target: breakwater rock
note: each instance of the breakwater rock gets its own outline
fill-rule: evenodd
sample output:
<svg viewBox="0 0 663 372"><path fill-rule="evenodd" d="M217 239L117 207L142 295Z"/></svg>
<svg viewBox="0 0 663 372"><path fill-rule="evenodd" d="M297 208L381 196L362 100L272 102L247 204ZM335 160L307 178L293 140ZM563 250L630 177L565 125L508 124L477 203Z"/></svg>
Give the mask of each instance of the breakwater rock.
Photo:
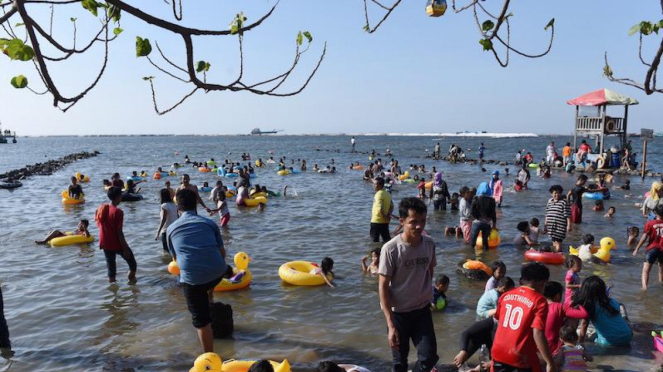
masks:
<svg viewBox="0 0 663 372"><path fill-rule="evenodd" d="M21 180L36 175L50 175L69 164L79 160L91 158L101 154L99 151L88 152L81 152L67 155L58 159L53 160L49 160L43 163L37 163L33 165L26 165L26 167L9 171L0 175L0 180Z"/></svg>

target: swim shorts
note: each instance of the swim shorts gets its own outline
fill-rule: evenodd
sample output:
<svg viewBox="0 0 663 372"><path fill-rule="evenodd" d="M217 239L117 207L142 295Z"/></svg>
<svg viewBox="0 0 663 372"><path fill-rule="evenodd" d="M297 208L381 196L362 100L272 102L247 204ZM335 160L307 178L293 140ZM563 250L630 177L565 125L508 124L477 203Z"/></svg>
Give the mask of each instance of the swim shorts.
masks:
<svg viewBox="0 0 663 372"><path fill-rule="evenodd" d="M196 328L203 328L212 322L210 308L209 298L207 292L218 284L222 280L223 276L204 284L194 285L182 283L183 292L186 300L189 311L191 313L193 326Z"/></svg>
<svg viewBox="0 0 663 372"><path fill-rule="evenodd" d="M663 251L662 251L658 249L654 248L649 250L648 250L645 255L645 261L649 263L649 264L653 264L658 260L659 264L663 264Z"/></svg>

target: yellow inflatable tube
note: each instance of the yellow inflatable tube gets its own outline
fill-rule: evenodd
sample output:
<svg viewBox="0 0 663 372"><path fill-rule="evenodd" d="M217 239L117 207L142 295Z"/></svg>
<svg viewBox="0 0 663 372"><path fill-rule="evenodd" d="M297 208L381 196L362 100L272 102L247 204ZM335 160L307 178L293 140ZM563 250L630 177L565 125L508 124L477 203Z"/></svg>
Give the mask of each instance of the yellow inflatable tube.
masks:
<svg viewBox="0 0 663 372"><path fill-rule="evenodd" d="M243 199L245 206L250 207L255 207L259 205L260 204L267 204L267 199L264 197L256 197L254 198L249 198Z"/></svg>
<svg viewBox="0 0 663 372"><path fill-rule="evenodd" d="M76 178L78 182L82 182L86 183L90 181L89 176L90 175L83 175L79 172L78 171L75 175Z"/></svg>
<svg viewBox="0 0 663 372"><path fill-rule="evenodd" d="M285 282L289 284L303 286L317 286L326 284L325 280L319 275L310 274L311 270L318 268L310 262L302 261L292 261L284 264L279 268L279 277ZM334 278L328 274L327 278L331 281Z"/></svg>
<svg viewBox="0 0 663 372"><path fill-rule="evenodd" d="M267 194L264 192L257 192L250 195L251 198L262 197L267 197Z"/></svg>
<svg viewBox="0 0 663 372"><path fill-rule="evenodd" d="M188 372L247 372L256 361L254 360L229 360L224 362L218 354L209 352L200 355L194 362L193 366ZM287 359L281 363L269 361L275 372L291 372L291 368Z"/></svg>
<svg viewBox="0 0 663 372"><path fill-rule="evenodd" d="M276 173L281 176L289 175L290 173L290 171L286 170L281 170Z"/></svg>
<svg viewBox="0 0 663 372"><path fill-rule="evenodd" d="M232 283L227 279L223 279L214 289L214 291L220 291L218 292L227 291L239 290L249 286L252 280L252 275L248 268L249 263L251 260L247 253L243 252L238 252L234 257L235 268L233 268L233 275L237 275L243 271L244 275L239 283Z"/></svg>
<svg viewBox="0 0 663 372"><path fill-rule="evenodd" d="M493 228L490 233L489 237L488 238L488 245L490 249L496 248L500 245L501 239L499 235L499 231L497 229ZM483 247L482 233L480 232L476 243L476 247L484 248Z"/></svg>
<svg viewBox="0 0 663 372"><path fill-rule="evenodd" d="M73 198L69 197L68 191L64 190L61 194L62 198L62 204L69 205L74 205L81 204L85 203L85 199L83 195L79 198Z"/></svg>
<svg viewBox="0 0 663 372"><path fill-rule="evenodd" d="M49 244L53 247L58 247L77 244L81 244L90 243L94 241L95 237L90 234L90 237L86 237L83 235L74 235L73 232L65 232L67 236L55 238L50 240Z"/></svg>

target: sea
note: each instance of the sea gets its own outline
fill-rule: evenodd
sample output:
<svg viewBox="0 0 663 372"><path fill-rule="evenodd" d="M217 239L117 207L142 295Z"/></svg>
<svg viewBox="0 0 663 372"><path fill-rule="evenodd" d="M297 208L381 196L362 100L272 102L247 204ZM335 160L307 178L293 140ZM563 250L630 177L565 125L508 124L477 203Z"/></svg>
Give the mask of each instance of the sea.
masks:
<svg viewBox="0 0 663 372"><path fill-rule="evenodd" d="M487 159L512 163L517 150L531 151L537 161L545 156L545 148L552 140L560 150L572 136L457 136L395 135L355 135L358 153L351 153L349 135L40 137L19 139L17 144L0 145L0 173L80 151L101 151L100 156L78 161L49 176L35 176L23 181L21 189L0 191L0 280L15 356L0 360L0 371L188 371L201 350L177 278L166 272L170 258L162 254L161 243L154 238L159 224L159 191L168 179L176 188L180 178L169 177L140 184L145 200L119 205L124 212L124 232L138 262L138 282L131 286L123 276L127 266L119 259L117 284L107 282L104 256L97 243L56 248L34 244L54 229L73 231L81 218L91 220L91 234L99 235L93 221L95 209L107 200L102 182L118 171L125 179L133 171L154 173L158 166L169 170L187 154L192 161L223 160L241 161L241 153L250 153L252 160L285 157L287 163L306 158L309 172L278 177L274 163L256 170L255 182L277 192L288 186L287 197L270 198L264 210L230 207L231 222L223 237L230 258L237 252L248 252L253 279L249 289L215 294L215 300L232 305L235 329L232 339L214 340L215 351L224 359L288 359L294 371L313 371L321 359L357 364L375 371L389 371L391 358L385 321L378 301L377 278L362 274L360 259L381 244L372 243L368 235L373 195L371 183L362 180L363 172L347 169L353 161L367 166L371 149L382 155L389 148L405 170L414 164L441 171L452 192L490 180L492 170L499 170L506 187L498 219L502 245L484 253L463 245L462 239L444 236L445 227L460 224L457 211L428 212L426 229L436 242L437 265L435 273L449 275L448 309L433 314L441 366L451 364L458 350L460 334L476 320L475 307L485 285L457 273L458 264L472 258L488 263L501 259L508 266L507 274L517 281L524 251L513 246L517 222L543 216L550 186L558 183L568 191L577 175L554 171L550 180L533 176L528 191L515 193L512 186L517 167L509 165L479 164L452 164L427 157L439 141L444 153L451 144L459 144L471 159L483 141ZM626 243L628 226L644 226L638 207L655 178L615 176L613 187L631 179L631 191L614 190L605 207L614 206L617 214L611 220L591 210L591 201L585 200L584 222L572 231L563 245L578 245L583 234L614 238L618 245L609 264L586 264L579 276L599 275L612 286L611 296L625 305L636 336L630 348L602 348L587 342L587 351L595 356L591 370L645 371L663 363L663 355L654 352L651 331L663 329L663 284L657 282L656 268L652 272L649 292L639 290L643 256L634 257ZM297 259L318 262L328 256L335 261L336 287L299 287L283 284L278 275L280 264ZM85 184L86 204L76 206L63 206L59 195L76 172L89 175L91 183ZM658 138L649 144L649 170L663 172L663 139ZM186 166L175 171L190 174L193 184L214 183L218 176ZM413 184L394 186L393 201L418 194ZM311 173L312 165L337 167L337 174ZM551 280L563 282L565 268L551 265ZM641 140L633 138L634 152L641 153ZM413 348L409 357L412 364L417 358Z"/></svg>

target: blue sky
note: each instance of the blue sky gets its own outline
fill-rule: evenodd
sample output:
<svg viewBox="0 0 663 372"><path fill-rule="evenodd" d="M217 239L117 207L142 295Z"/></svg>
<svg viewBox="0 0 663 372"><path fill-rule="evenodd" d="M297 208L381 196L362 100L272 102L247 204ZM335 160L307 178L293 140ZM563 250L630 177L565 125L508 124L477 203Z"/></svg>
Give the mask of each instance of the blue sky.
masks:
<svg viewBox="0 0 663 372"><path fill-rule="evenodd" d="M122 18L123 35L111 45L110 65L99 86L67 114L53 108L51 98L16 90L8 84L12 76L22 73L39 89L38 78L29 64L0 58L0 109L0 122L23 135L82 134L221 134L248 133L253 127L285 129L285 134L385 132L419 133L485 130L499 132L571 133L574 110L564 102L581 94L604 87L629 95L642 103L630 110L630 132L645 127L662 130L663 95L647 96L635 89L611 83L602 77L603 53L608 50L615 75L643 80L645 72L637 57L637 36L628 37L629 28L640 21L661 19L659 2L651 0L640 0L627 3L610 0L512 2L512 43L533 54L546 48L548 34L542 30L550 18L556 17L556 39L551 53L542 59L527 59L513 55L509 67L500 68L490 53L481 51L478 32L470 12L429 19L424 11L424 1L405 1L375 35L363 32L364 17L362 0L312 1L282 0L273 16L264 25L245 35L246 82L258 81L284 71L292 59L296 32L309 29L315 41L293 82L301 81L313 66L325 40L329 46L326 59L310 86L298 96L283 98L257 96L247 93L201 92L170 114L159 116L153 111L149 86L141 77L154 74L160 106L178 101L190 88L157 72L145 59L136 59L134 45L137 34L159 43L176 62L184 59L183 43L171 34L140 23L126 13ZM226 28L235 13L242 11L253 21L274 5L274 0L238 1L184 0L184 24L204 28ZM231 81L238 71L235 37L197 39L196 59L211 61L210 80ZM62 91L72 93L94 78L101 54L98 50L53 69ZM78 16L78 45L88 38L95 20L75 5L56 10L55 36L66 44L71 38L70 16ZM142 9L172 21L169 7L157 0ZM652 54L654 39L645 48ZM488 7L502 2L485 1Z"/></svg>

